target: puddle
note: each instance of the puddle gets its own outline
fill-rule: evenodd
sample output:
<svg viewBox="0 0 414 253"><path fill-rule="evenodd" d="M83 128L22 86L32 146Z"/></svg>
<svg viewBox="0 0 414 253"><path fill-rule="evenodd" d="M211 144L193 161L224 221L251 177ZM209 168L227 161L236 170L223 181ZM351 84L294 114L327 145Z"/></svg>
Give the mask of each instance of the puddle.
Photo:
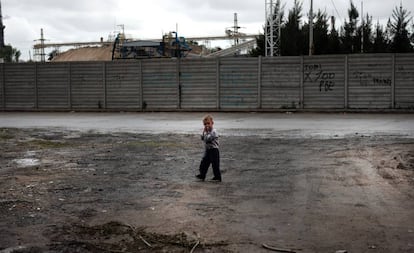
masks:
<svg viewBox="0 0 414 253"><path fill-rule="evenodd" d="M40 160L35 158L24 158L22 159L15 159L12 161L18 165L18 167L25 167L36 166L40 165Z"/></svg>
<svg viewBox="0 0 414 253"><path fill-rule="evenodd" d="M36 155L36 151L26 151L26 155L24 156L29 157L34 157Z"/></svg>

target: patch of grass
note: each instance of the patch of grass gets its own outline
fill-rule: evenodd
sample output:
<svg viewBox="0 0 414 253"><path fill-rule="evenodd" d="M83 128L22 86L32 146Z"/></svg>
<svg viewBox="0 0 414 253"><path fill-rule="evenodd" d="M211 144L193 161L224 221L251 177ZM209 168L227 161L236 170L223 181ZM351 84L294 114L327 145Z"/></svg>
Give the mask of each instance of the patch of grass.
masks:
<svg viewBox="0 0 414 253"><path fill-rule="evenodd" d="M5 128L1 128L0 131L0 140L9 140L14 138L14 136L11 132L10 129Z"/></svg>
<svg viewBox="0 0 414 253"><path fill-rule="evenodd" d="M175 142L159 141L130 141L132 142L127 142L126 145L130 147L151 147L155 148L162 147L182 147L183 145L179 143Z"/></svg>
<svg viewBox="0 0 414 253"><path fill-rule="evenodd" d="M70 144L62 142L47 140L31 140L25 143L26 144L39 148L48 149L61 148L69 146Z"/></svg>

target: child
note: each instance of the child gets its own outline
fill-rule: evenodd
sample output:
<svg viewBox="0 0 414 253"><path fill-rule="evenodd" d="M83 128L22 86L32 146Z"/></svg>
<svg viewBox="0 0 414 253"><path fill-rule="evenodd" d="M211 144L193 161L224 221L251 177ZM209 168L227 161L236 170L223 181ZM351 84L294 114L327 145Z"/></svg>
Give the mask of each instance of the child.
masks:
<svg viewBox="0 0 414 253"><path fill-rule="evenodd" d="M219 149L218 135L216 131L213 127L214 122L212 115L206 115L203 119L204 128L203 132L201 136L201 140L205 143L205 151L199 167L200 174L196 175L196 178L204 182L210 164L212 164L213 172L214 176L211 181L217 182L221 182L220 162Z"/></svg>

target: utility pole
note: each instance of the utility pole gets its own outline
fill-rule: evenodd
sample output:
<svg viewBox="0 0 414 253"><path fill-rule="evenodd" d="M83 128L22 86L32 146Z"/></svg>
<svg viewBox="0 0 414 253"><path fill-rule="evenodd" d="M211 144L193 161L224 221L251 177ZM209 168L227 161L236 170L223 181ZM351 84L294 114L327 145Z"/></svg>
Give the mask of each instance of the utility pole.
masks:
<svg viewBox="0 0 414 253"><path fill-rule="evenodd" d="M310 56L313 55L314 48L313 35L313 0L311 0L310 8L309 21L309 54Z"/></svg>
<svg viewBox="0 0 414 253"><path fill-rule="evenodd" d="M361 53L364 53L364 18L363 5L363 1L361 1L361 13L362 21L361 36Z"/></svg>

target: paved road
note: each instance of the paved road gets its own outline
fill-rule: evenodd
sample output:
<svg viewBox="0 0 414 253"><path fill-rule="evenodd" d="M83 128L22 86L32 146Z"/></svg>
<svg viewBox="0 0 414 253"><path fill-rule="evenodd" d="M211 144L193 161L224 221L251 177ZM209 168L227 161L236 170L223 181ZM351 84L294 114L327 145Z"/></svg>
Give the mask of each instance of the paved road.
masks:
<svg viewBox="0 0 414 253"><path fill-rule="evenodd" d="M372 135L376 134L399 135L410 137L414 137L414 114L350 114L282 113L214 113L216 126L223 135L249 135L253 134L276 135L295 137L311 136L326 137L341 137L351 134L359 134ZM0 112L0 127L33 128L62 128L87 131L92 130L104 132L118 131L144 133L198 133L201 129L201 119L204 113L78 113L61 112L56 113L19 112Z"/></svg>

